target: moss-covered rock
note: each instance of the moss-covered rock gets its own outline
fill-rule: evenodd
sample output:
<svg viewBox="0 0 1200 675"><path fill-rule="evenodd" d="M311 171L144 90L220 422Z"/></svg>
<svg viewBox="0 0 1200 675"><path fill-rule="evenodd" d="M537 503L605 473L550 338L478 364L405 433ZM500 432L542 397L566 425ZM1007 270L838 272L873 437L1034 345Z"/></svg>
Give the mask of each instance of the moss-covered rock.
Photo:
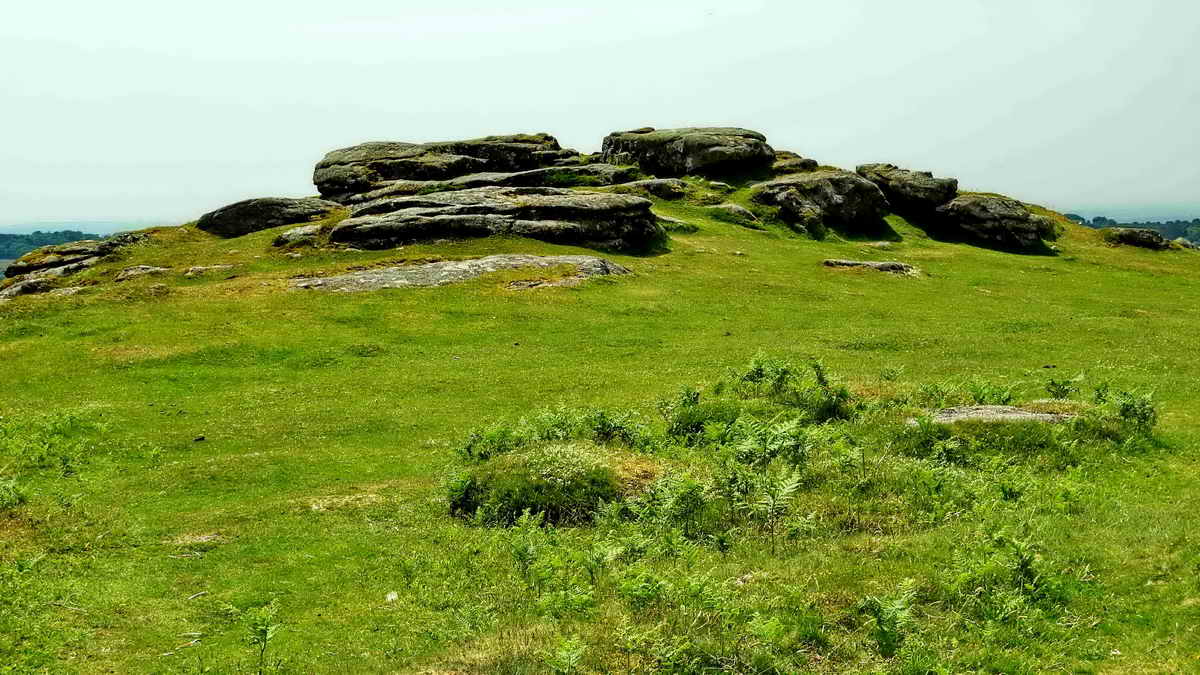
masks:
<svg viewBox="0 0 1200 675"><path fill-rule="evenodd" d="M616 164L637 164L645 172L659 176L676 177L684 175L750 171L770 167L776 156L763 134L751 130L736 128L696 128L662 129L644 128L630 131L612 133L604 139L602 149L604 161Z"/></svg>

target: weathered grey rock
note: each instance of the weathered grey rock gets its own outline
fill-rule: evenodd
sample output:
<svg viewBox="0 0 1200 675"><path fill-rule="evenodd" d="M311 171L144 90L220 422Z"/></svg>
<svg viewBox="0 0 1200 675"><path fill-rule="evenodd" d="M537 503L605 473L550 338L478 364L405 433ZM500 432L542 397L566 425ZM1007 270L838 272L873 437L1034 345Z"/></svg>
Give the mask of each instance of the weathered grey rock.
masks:
<svg viewBox="0 0 1200 675"><path fill-rule="evenodd" d="M0 290L0 300L6 300L25 295L45 293L52 289L52 285L50 281L46 279L25 279L12 284Z"/></svg>
<svg viewBox="0 0 1200 675"><path fill-rule="evenodd" d="M658 221L666 231L673 233L693 233L699 231L700 228L694 224L675 218L656 214Z"/></svg>
<svg viewBox="0 0 1200 675"><path fill-rule="evenodd" d="M241 201L202 215L196 224L197 228L223 238L232 238L263 230L290 224L301 223L324 217L342 207L337 203L312 197L306 198L258 198Z"/></svg>
<svg viewBox="0 0 1200 675"><path fill-rule="evenodd" d="M205 266L194 266L187 269L184 274L185 277L195 277L205 275L212 272L220 272L227 271L236 267L231 264L216 264Z"/></svg>
<svg viewBox="0 0 1200 675"><path fill-rule="evenodd" d="M647 250L659 244L665 236L650 209L651 201L635 196L552 188L520 188L486 187L416 196L377 200L355 207L350 218L335 226L330 233L330 241L368 248L387 248L413 241L433 239L482 237L494 235L513 235L560 243L624 250Z"/></svg>
<svg viewBox="0 0 1200 675"><path fill-rule="evenodd" d="M981 406L964 406L945 409L937 411L932 417L933 422L940 424L952 424L960 422L1026 422L1061 423L1071 419L1074 415L1063 413L1045 413L1035 412L1012 406L983 405ZM916 420L910 420L909 424L915 424Z"/></svg>
<svg viewBox="0 0 1200 675"><path fill-rule="evenodd" d="M751 170L769 167L776 156L761 133L739 128L689 128L656 130L651 127L630 131L612 133L603 140L602 151L604 161L615 164L636 164L649 174L671 177L693 174L708 174Z"/></svg>
<svg viewBox="0 0 1200 675"><path fill-rule="evenodd" d="M278 235L273 242L273 245L277 247L290 246L311 245L316 243L321 233L321 225L317 224L312 224L289 229Z"/></svg>
<svg viewBox="0 0 1200 675"><path fill-rule="evenodd" d="M757 216L748 209L740 205L731 203L724 203L708 207L707 210L715 217L721 220L731 221L741 223L754 223L758 221Z"/></svg>
<svg viewBox="0 0 1200 675"><path fill-rule="evenodd" d="M569 278L577 282L587 277L630 273L628 269L602 258L576 255L542 256L515 254L501 254L475 259L418 264L359 271L333 277L298 279L291 283L293 288L323 290L337 292L355 292L399 288L440 286L463 281L501 270L528 268L549 268L564 265L574 266L578 271Z"/></svg>
<svg viewBox="0 0 1200 675"><path fill-rule="evenodd" d="M63 288L59 288L48 291L47 295L54 296L73 296L85 290L85 287L67 287Z"/></svg>
<svg viewBox="0 0 1200 675"><path fill-rule="evenodd" d="M347 195L341 198L341 203L350 206L354 206L388 197L421 195L468 188L494 186L507 187L555 187L606 186L627 183L638 176L638 169L605 164L588 164L583 165L541 168L518 172L497 172L475 173L440 181L395 180L377 184L373 189L362 193Z"/></svg>
<svg viewBox="0 0 1200 675"><path fill-rule="evenodd" d="M322 196L340 201L353 194L370 191L380 183L397 180L424 181L443 181L473 173L488 172L516 172L551 166L557 162L578 155L576 151L562 149L554 137L546 134L518 134L467 140L425 143L389 142L371 142L330 152L316 165L313 180Z"/></svg>
<svg viewBox="0 0 1200 675"><path fill-rule="evenodd" d="M1170 248L1170 242L1156 230L1141 228L1103 228L1102 234L1106 240L1113 243L1157 250L1165 250Z"/></svg>
<svg viewBox="0 0 1200 675"><path fill-rule="evenodd" d="M827 259L822 262L825 266L837 268L863 268L892 273L900 274L910 276L914 276L919 274L919 269L911 265L895 261L861 261L838 259Z"/></svg>
<svg viewBox="0 0 1200 675"><path fill-rule="evenodd" d="M1179 237L1174 240L1174 243L1185 249L1200 249L1200 245L1185 238Z"/></svg>
<svg viewBox="0 0 1200 675"><path fill-rule="evenodd" d="M66 276L91 266L122 248L138 243L146 239L146 235L137 233L124 233L101 240L85 240L57 245L43 247L26 254L9 265L5 271L5 276L10 278L42 272L55 276ZM68 268L60 272L49 272L60 268Z"/></svg>
<svg viewBox="0 0 1200 675"><path fill-rule="evenodd" d="M1053 222L1046 218L1034 215L1021 203L1013 199L996 195L978 194L963 194L936 210L940 228L949 234L973 240L983 244L1009 249L1028 249L1042 244L1042 240L1055 238L1056 234Z"/></svg>
<svg viewBox="0 0 1200 675"><path fill-rule="evenodd" d="M158 275L168 272L170 268L145 265L138 265L125 268L115 276L115 281L120 282L135 278L147 276Z"/></svg>
<svg viewBox="0 0 1200 675"><path fill-rule="evenodd" d="M932 215L937 208L953 200L958 195L958 180L951 178L934 178L931 172L905 170L890 164L864 164L856 168L856 173L878 186L888 200L892 209L899 213L926 216Z"/></svg>
<svg viewBox="0 0 1200 675"><path fill-rule="evenodd" d="M887 199L875 184L853 173L836 170L822 170L789 175L753 186L752 200L780 207L785 220L808 227L832 224L857 229L866 229L878 226L889 207Z"/></svg>
<svg viewBox="0 0 1200 675"><path fill-rule="evenodd" d="M449 180L447 184L455 188L467 188L493 186L508 187L571 187L592 185L597 186L627 183L639 177L639 171L633 167L599 163L575 166L549 167L510 173L486 173L470 174Z"/></svg>
<svg viewBox="0 0 1200 675"><path fill-rule="evenodd" d="M813 171L819 168L819 163L814 159L803 157L796 153L788 151L776 151L776 160L772 166L772 171L777 174L785 174Z"/></svg>
<svg viewBox="0 0 1200 675"><path fill-rule="evenodd" d="M681 198L686 195L687 183L677 178L667 178L663 179L651 179L634 181L614 186L611 191L626 194L639 194L653 196L663 199L672 200Z"/></svg>

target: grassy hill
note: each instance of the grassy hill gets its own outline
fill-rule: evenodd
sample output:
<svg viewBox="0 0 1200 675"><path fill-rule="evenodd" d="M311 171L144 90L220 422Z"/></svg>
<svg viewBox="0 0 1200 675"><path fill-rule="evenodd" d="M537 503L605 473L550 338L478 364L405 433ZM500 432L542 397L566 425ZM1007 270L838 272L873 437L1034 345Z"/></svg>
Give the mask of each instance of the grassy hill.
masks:
<svg viewBox="0 0 1200 675"><path fill-rule="evenodd" d="M154 240L80 276L94 282L127 265L237 265L230 272L188 279L175 275L97 286L78 296L23 298L0 307L4 393L0 403L0 612L0 670L78 672L278 672L965 672L1185 672L1200 665L1200 485L1196 289L1200 254L1110 247L1094 231L1067 223L1056 255L1019 255L938 241L894 215L889 249L835 235L821 241L724 222L685 202L656 202L655 211L697 225L656 256L607 255L635 273L567 288L512 289L507 283L539 274L517 271L448 287L351 294L287 291L288 278L393 262L466 257L492 252L590 252L515 238L449 242L379 252L307 251L297 260L270 246L275 230L224 241L189 227L156 229ZM532 457L545 439L566 438L615 470L624 504L577 525L501 527L449 513L466 477L506 476L516 460L481 460L480 447ZM946 437L905 420L949 404L1044 400L1053 392L1073 400L1038 404L1044 409L1083 412L1097 427L1019 425L1010 436L966 428ZM901 259L925 271L917 278L823 268L830 258ZM740 457L748 438L779 432L793 441L778 456ZM1152 392L1158 427L1139 426L1135 404ZM834 378L827 386L813 378L811 358Z"/></svg>

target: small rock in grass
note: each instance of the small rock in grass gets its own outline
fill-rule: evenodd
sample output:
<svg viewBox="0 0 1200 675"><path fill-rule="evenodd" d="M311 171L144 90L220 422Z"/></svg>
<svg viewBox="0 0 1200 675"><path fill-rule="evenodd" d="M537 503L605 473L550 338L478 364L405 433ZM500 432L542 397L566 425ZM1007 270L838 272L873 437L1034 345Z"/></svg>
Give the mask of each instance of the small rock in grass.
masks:
<svg viewBox="0 0 1200 675"><path fill-rule="evenodd" d="M1075 415L1066 413L1039 413L1012 406L990 405L963 406L939 410L933 415L932 420L939 424L951 424L968 421L987 422L1028 422L1061 423L1071 419ZM917 420L910 420L909 425L915 425Z"/></svg>
<svg viewBox="0 0 1200 675"><path fill-rule="evenodd" d="M919 274L919 270L915 267L908 264L895 261L861 261L837 259L828 259L823 261L823 264L828 267L841 268L862 268L911 276Z"/></svg>
<svg viewBox="0 0 1200 675"><path fill-rule="evenodd" d="M128 267L124 269L116 276L115 281L120 282L144 276L159 275L169 271L169 268L146 265L138 265L136 266Z"/></svg>

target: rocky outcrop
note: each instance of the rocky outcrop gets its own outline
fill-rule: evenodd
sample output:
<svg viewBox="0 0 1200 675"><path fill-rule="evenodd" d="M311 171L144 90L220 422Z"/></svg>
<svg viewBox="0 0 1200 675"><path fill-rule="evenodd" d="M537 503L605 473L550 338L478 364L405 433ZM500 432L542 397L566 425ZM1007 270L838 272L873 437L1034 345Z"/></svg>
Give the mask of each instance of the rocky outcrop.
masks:
<svg viewBox="0 0 1200 675"><path fill-rule="evenodd" d="M12 262L5 271L5 276L11 278L26 276L55 277L66 276L90 267L122 248L145 240L147 235L135 233L119 234L102 240L85 240L58 245L43 247L31 252Z"/></svg>
<svg viewBox="0 0 1200 675"><path fill-rule="evenodd" d="M378 184L370 191L344 196L340 203L351 206L388 197L417 195L477 187L495 186L504 187L571 187L604 186L626 183L639 177L639 171L633 167L604 164L590 164L578 166L550 167L510 173L497 172L475 173L440 181L395 180Z"/></svg>
<svg viewBox="0 0 1200 675"><path fill-rule="evenodd" d="M936 209L954 199L958 193L958 180L951 178L934 178L931 172L906 170L891 164L864 164L856 168L856 173L878 186L888 200L893 210L901 214L928 217L935 213Z"/></svg>
<svg viewBox="0 0 1200 675"><path fill-rule="evenodd" d="M853 173L837 170L822 170L812 172L793 174L753 186L752 199L756 202L780 207L784 220L807 227L831 224L853 229L870 229L878 226L889 207L888 201L878 187L871 182Z"/></svg>
<svg viewBox="0 0 1200 675"><path fill-rule="evenodd" d="M850 268L867 269L910 276L918 275L919 271L915 266L895 261L862 261L838 259L827 259L822 262L826 267L841 268Z"/></svg>
<svg viewBox="0 0 1200 675"><path fill-rule="evenodd" d="M427 239L484 237L495 235L522 236L551 242L632 251L652 249L666 237L650 209L651 201L635 196L552 188L520 188L486 187L416 196L376 200L353 208L352 217L338 224L330 231L330 240L368 248L388 248L414 241Z"/></svg>
<svg viewBox="0 0 1200 675"><path fill-rule="evenodd" d="M612 133L603 140L602 153L605 162L616 164L637 164L644 172L664 177L746 171L770 167L775 158L775 153L761 133L740 128L689 128L656 130L651 127L629 131Z"/></svg>
<svg viewBox="0 0 1200 675"><path fill-rule="evenodd" d="M628 269L602 258L576 255L544 256L513 254L501 254L475 259L400 266L360 271L338 276L293 280L292 288L321 290L337 292L356 292L400 288L440 286L463 281L501 270L529 268L551 268L565 265L574 267L576 272L553 285L570 285L588 277L630 273Z"/></svg>
<svg viewBox="0 0 1200 675"><path fill-rule="evenodd" d="M426 143L388 142L371 142L330 152L316 165L313 180L322 196L342 202L347 196L369 191L388 181L441 181L482 172L516 172L554 166L560 161L579 155L576 151L563 149L555 138L547 134L516 134L467 140Z"/></svg>
<svg viewBox="0 0 1200 675"><path fill-rule="evenodd" d="M1170 242L1156 230L1141 228L1104 228L1101 235L1110 243L1139 247L1154 250L1165 250L1170 248Z"/></svg>
<svg viewBox="0 0 1200 675"><path fill-rule="evenodd" d="M1182 237L1179 237L1172 241L1176 244L1181 248L1195 250L1200 249L1200 245L1192 241Z"/></svg>
<svg viewBox="0 0 1200 675"><path fill-rule="evenodd" d="M814 159L803 157L796 153L788 151L776 151L776 160L772 166L772 171L777 174L785 174L813 171L819 168L819 163Z"/></svg>
<svg viewBox="0 0 1200 675"><path fill-rule="evenodd" d="M307 198L260 198L241 201L205 214L198 220L196 228L224 238L234 238L262 230L290 224L301 223L324 217L342 207L338 203L311 197Z"/></svg>
<svg viewBox="0 0 1200 675"><path fill-rule="evenodd" d="M983 194L963 194L937 210L938 227L947 234L957 238L963 238L987 245L1005 249L1028 249L1042 245L1043 240L1054 239L1056 235L1054 223L1049 219L1033 214L1020 202L1003 196Z"/></svg>

